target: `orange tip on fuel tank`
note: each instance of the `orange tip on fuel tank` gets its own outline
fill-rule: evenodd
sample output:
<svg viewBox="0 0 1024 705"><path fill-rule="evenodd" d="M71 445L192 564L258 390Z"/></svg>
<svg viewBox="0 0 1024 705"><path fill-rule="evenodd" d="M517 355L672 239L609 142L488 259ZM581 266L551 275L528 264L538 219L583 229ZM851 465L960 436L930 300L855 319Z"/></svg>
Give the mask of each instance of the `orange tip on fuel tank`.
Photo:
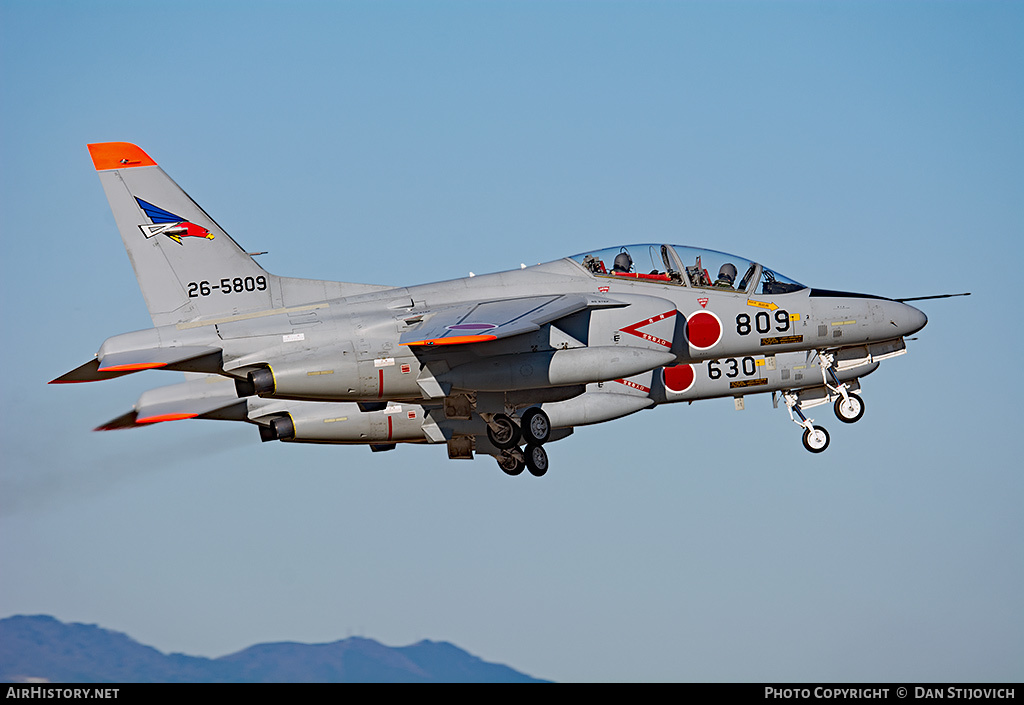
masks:
<svg viewBox="0 0 1024 705"><path fill-rule="evenodd" d="M121 142L88 144L88 148L96 170L107 170L158 165L143 150L134 144Z"/></svg>

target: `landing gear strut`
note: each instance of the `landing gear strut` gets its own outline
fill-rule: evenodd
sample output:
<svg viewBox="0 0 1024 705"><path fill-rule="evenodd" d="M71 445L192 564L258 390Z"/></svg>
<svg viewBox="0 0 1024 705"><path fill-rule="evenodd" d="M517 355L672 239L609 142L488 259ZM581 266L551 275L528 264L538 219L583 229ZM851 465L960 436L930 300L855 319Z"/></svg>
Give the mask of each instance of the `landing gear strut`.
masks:
<svg viewBox="0 0 1024 705"><path fill-rule="evenodd" d="M840 395L834 406L835 413L838 419L845 423L854 423L862 417L865 409L863 400L849 391L849 385L839 380L836 374L834 354L819 351L818 354L824 385L831 393Z"/></svg>
<svg viewBox="0 0 1024 705"><path fill-rule="evenodd" d="M796 393L792 391L783 392L783 398L793 422L804 428L803 444L806 449L813 453L821 453L828 447L830 440L827 430L823 427L813 425L813 420L806 417L803 413ZM799 416L799 421L795 416Z"/></svg>

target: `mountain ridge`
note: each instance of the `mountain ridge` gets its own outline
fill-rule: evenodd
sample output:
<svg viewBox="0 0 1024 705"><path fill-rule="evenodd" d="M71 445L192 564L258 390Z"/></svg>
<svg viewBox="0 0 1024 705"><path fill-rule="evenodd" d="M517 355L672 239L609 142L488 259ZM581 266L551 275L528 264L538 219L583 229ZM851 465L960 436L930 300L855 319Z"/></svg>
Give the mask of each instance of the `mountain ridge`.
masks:
<svg viewBox="0 0 1024 705"><path fill-rule="evenodd" d="M501 664L487 662L446 641L423 640L407 646L391 647L366 637L351 637L327 643L311 644L290 641L259 643L215 659L178 653L165 654L153 647L141 644L128 635L91 624L65 623L49 615L16 615L0 620L0 682L162 682L223 683L312 682L335 683L372 682L544 682Z"/></svg>

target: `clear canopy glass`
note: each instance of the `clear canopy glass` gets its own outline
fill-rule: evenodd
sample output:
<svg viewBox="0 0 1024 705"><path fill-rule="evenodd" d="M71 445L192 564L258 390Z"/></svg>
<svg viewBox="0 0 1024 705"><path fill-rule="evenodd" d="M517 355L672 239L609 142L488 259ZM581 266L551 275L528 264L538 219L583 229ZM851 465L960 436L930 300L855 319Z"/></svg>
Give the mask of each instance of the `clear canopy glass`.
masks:
<svg viewBox="0 0 1024 705"><path fill-rule="evenodd" d="M575 255L569 258L596 276L686 287L764 294L780 294L807 288L801 284L747 259L712 250L665 244L634 244L591 251Z"/></svg>

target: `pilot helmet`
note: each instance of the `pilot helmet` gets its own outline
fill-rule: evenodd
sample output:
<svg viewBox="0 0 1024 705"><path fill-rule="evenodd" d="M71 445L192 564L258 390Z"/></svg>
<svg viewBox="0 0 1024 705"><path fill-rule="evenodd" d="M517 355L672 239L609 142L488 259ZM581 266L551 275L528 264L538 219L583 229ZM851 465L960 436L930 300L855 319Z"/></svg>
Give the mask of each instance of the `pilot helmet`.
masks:
<svg viewBox="0 0 1024 705"><path fill-rule="evenodd" d="M737 274L737 269L732 263L726 263L720 268L719 275L719 279L727 279L730 283L734 282Z"/></svg>
<svg viewBox="0 0 1024 705"><path fill-rule="evenodd" d="M621 252L614 258L614 269L618 271L628 272L631 270L633 263L630 255L626 252Z"/></svg>

